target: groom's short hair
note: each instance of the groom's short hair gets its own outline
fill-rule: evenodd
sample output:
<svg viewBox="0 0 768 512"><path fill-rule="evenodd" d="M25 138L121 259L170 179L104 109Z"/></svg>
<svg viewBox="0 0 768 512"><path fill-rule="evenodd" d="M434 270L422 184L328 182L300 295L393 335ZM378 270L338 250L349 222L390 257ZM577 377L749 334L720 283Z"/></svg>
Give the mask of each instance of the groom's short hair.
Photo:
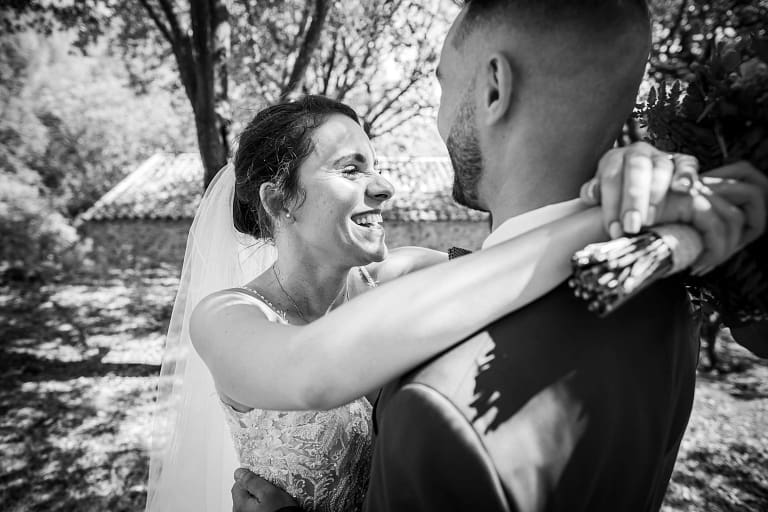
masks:
<svg viewBox="0 0 768 512"><path fill-rule="evenodd" d="M465 8L466 12L460 28L451 43L458 48L468 34L479 28L484 28L501 22L514 24L529 31L543 35L552 30L562 31L569 27L581 36L601 37L608 40L615 35L621 34L628 24L639 25L650 28L650 18L647 0L454 0L459 7Z"/></svg>

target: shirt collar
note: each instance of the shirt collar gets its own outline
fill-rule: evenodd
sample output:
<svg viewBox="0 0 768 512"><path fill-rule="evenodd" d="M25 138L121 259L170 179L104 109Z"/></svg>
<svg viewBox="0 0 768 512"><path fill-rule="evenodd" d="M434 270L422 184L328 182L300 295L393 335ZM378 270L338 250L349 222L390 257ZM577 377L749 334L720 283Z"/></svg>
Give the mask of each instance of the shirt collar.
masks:
<svg viewBox="0 0 768 512"><path fill-rule="evenodd" d="M574 199L568 201L552 204L512 217L504 222L487 237L482 246L483 250L554 221L576 213L588 207L579 199Z"/></svg>

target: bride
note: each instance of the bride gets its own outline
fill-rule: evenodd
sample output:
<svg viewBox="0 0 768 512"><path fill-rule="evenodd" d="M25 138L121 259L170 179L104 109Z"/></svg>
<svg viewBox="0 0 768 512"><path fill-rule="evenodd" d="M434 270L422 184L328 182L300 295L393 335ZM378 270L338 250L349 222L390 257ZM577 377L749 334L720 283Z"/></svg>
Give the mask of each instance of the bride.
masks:
<svg viewBox="0 0 768 512"><path fill-rule="evenodd" d="M445 253L414 247L387 250L381 216L382 204L393 195L392 186L376 171L374 152L351 107L321 96L310 96L277 105L261 110L242 133L233 166L221 171L207 191L192 226L161 373L159 406L165 411L156 417L154 445L147 510L228 510L233 505L228 493L233 469L241 464L290 493L305 510L348 511L360 509L365 493L371 449L371 405L369 399L384 383L454 345L485 325L549 292L569 275L569 255L589 243L606 239L599 208L586 210L487 250L450 262ZM542 236L557 240L557 250L535 258L528 249ZM668 185L672 175L670 161L664 158L665 171L657 173Z"/></svg>

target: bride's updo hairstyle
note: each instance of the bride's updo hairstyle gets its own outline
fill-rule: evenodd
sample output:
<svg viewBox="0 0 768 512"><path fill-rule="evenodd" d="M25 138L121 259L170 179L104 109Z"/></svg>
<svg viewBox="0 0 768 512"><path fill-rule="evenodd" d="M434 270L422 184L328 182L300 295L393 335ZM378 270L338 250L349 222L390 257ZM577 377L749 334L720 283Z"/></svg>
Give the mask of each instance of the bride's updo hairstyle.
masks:
<svg viewBox="0 0 768 512"><path fill-rule="evenodd" d="M318 95L307 95L295 100L278 103L259 111L242 132L234 160L234 169L236 177L235 196L233 204L234 224L238 231L262 239L274 239L274 226L272 218L282 206L296 200L300 200L303 193L299 184L298 169L314 148L312 133L332 114L344 115L359 123L359 118L352 108L338 101ZM260 186L265 183L271 183L280 199L280 205L263 205L260 196Z"/></svg>

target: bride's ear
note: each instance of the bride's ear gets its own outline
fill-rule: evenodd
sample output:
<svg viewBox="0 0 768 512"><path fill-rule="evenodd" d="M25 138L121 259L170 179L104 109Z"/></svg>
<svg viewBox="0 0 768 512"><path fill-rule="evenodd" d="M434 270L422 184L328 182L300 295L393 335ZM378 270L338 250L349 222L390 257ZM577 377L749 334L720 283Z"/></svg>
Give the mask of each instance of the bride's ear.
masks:
<svg viewBox="0 0 768 512"><path fill-rule="evenodd" d="M488 59L482 73L481 84L483 96L482 103L485 113L484 118L487 125L495 124L505 119L512 105L512 100L514 92L514 75L511 63L505 55L495 52Z"/></svg>
<svg viewBox="0 0 768 512"><path fill-rule="evenodd" d="M266 212L272 217L273 221L285 216L286 213L288 213L284 206L283 195L272 182L264 182L259 189L259 196L262 204Z"/></svg>

